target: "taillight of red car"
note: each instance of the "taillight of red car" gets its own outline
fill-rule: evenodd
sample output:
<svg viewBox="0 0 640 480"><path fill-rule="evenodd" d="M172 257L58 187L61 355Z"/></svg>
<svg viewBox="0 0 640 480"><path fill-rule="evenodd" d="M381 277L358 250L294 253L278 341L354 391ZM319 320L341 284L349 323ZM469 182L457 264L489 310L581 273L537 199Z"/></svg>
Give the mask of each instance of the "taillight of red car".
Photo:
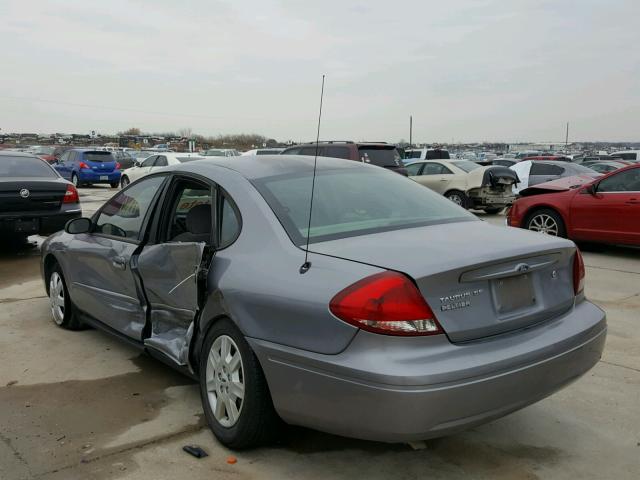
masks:
<svg viewBox="0 0 640 480"><path fill-rule="evenodd" d="M79 168L82 169L89 169L89 166L84 162L80 162L79 164Z"/></svg>
<svg viewBox="0 0 640 480"><path fill-rule="evenodd" d="M64 204L75 203L79 203L79 196L78 191L75 186L70 184L69 186L68 184L62 203Z"/></svg>
<svg viewBox="0 0 640 480"><path fill-rule="evenodd" d="M584 292L585 274L585 267L583 259L580 251L577 247L573 262L573 280L574 292L576 296Z"/></svg>
<svg viewBox="0 0 640 480"><path fill-rule="evenodd" d="M413 282L403 274L389 271L367 277L349 286L334 296L330 303L330 310L335 316L348 323L367 331L381 334L401 336L419 336L440 334L444 333L433 312L422 296Z"/></svg>

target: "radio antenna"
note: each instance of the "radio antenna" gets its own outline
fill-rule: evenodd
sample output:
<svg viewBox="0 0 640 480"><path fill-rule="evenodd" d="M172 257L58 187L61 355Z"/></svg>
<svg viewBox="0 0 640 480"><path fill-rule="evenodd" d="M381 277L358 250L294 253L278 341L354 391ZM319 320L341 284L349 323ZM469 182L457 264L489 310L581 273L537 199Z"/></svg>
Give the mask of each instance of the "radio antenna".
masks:
<svg viewBox="0 0 640 480"><path fill-rule="evenodd" d="M323 73L322 77L322 81L319 112L317 128L316 145L315 151L313 172L311 193L308 223L305 251L305 260L299 270L301 274L305 273L311 268L311 263L308 259L310 236L311 221L312 215L315 184L317 168L317 160L319 148L319 139L321 122L325 77Z"/></svg>

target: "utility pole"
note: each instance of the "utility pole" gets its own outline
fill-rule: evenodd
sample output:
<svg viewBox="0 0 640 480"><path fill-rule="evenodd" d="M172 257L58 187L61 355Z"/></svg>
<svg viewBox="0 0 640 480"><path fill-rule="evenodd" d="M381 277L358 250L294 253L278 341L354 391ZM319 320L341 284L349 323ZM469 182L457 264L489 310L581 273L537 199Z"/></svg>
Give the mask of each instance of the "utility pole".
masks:
<svg viewBox="0 0 640 480"><path fill-rule="evenodd" d="M409 131L409 146L411 147L413 146L412 137L412 117L410 114Z"/></svg>
<svg viewBox="0 0 640 480"><path fill-rule="evenodd" d="M565 152L567 151L568 145L569 126L569 122L566 123L566 128L565 145Z"/></svg>

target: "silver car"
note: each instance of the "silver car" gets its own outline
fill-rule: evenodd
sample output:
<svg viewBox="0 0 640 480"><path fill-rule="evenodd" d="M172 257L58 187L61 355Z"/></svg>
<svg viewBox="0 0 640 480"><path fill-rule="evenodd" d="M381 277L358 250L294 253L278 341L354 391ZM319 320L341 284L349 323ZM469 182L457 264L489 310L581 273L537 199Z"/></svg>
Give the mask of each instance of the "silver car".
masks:
<svg viewBox="0 0 640 480"><path fill-rule="evenodd" d="M42 246L42 271L55 323L70 330L90 325L107 330L199 380L205 415L215 436L226 445L236 449L266 442L275 435L282 421L345 436L389 442L409 441L446 435L502 416L544 398L586 373L600 359L606 336L605 313L584 298L584 263L573 242L527 231L489 225L443 197L402 176L374 166L319 157L310 230L308 217L314 158L296 156L242 157L192 161L149 175L121 190L91 218L69 221L65 231L49 237ZM307 235L310 243L307 265L303 268Z"/></svg>

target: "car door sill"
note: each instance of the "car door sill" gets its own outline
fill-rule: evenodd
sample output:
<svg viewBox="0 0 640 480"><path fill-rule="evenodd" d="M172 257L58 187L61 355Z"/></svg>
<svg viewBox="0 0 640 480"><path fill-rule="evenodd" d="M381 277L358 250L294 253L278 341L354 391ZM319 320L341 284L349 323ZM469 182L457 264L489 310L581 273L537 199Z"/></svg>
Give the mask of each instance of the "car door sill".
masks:
<svg viewBox="0 0 640 480"><path fill-rule="evenodd" d="M190 371L188 366L181 366L175 363L175 361L162 352L141 342L135 340L125 335L106 324L80 311L75 312L80 318L82 322L87 324L110 335L114 336L140 351L146 353L150 356L193 380L198 381L199 379L196 373Z"/></svg>

